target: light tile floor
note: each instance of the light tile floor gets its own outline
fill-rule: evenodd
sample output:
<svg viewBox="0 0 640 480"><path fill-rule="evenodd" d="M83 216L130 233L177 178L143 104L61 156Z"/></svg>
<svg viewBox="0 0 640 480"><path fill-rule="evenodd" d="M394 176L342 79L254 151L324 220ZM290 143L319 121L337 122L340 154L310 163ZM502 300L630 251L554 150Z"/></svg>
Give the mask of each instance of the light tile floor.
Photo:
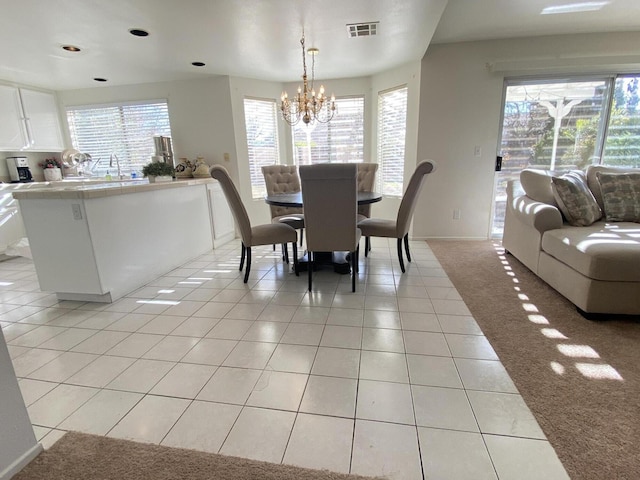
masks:
<svg viewBox="0 0 640 480"><path fill-rule="evenodd" d="M361 258L357 292L351 294L349 277L324 270L315 273L313 293L307 292L306 272L297 278L270 247L255 248L249 284L243 284L238 268L240 246L236 241L203 255L110 305L60 301L52 293L40 292L32 262L21 257L0 263L0 311L2 327L36 435L46 447L54 443L66 429L310 467L400 479L568 479L556 455L490 345L425 242L411 242L413 260L403 275L398 267L394 240L374 239L370 258Z"/></svg>

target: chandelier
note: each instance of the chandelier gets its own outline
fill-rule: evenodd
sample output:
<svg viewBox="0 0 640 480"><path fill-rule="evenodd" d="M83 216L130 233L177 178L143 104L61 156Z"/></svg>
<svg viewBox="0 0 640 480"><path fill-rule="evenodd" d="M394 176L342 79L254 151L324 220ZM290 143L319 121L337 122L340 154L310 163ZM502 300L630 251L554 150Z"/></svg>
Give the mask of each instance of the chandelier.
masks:
<svg viewBox="0 0 640 480"><path fill-rule="evenodd" d="M335 98L332 94L330 101L326 96L322 84L317 94L314 88L315 64L315 57L320 51L316 48L311 48L306 52L312 56L311 77L310 83L307 76L307 70L305 56L305 38L303 33L301 40L303 67L303 85L298 87L297 94L290 100L287 93L283 92L281 96L281 110L285 121L292 126L298 124L301 119L304 124L309 124L315 121L326 123L332 119L336 112Z"/></svg>

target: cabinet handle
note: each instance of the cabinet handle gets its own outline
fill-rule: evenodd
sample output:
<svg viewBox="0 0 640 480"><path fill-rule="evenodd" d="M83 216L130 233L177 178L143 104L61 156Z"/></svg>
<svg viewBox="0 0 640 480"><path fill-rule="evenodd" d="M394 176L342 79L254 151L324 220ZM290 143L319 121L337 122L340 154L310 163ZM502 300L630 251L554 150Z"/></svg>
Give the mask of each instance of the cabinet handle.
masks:
<svg viewBox="0 0 640 480"><path fill-rule="evenodd" d="M28 145L31 146L35 145L35 140L32 132L30 120L29 118L25 118L25 122L26 128L27 137Z"/></svg>

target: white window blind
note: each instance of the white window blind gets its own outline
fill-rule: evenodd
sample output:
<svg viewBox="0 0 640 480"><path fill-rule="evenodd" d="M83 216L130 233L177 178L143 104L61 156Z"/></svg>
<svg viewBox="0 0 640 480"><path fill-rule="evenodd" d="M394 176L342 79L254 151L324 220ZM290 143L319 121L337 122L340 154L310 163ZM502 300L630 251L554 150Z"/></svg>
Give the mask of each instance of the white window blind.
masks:
<svg viewBox="0 0 640 480"><path fill-rule="evenodd" d="M364 96L336 99L337 112L333 119L327 123L315 122L311 125L306 125L302 122L292 127L294 160L297 165L306 165L318 163L349 163L362 162L364 158Z"/></svg>
<svg viewBox="0 0 640 480"><path fill-rule="evenodd" d="M378 172L379 191L388 196L402 197L403 191L405 147L408 90L406 86L379 93L378 100L378 161L380 165Z"/></svg>
<svg viewBox="0 0 640 480"><path fill-rule="evenodd" d="M122 172L141 171L143 166L150 162L155 152L154 135L171 136L167 102L162 100L145 103L71 107L67 109L67 118L73 147L81 152L91 154L93 161L90 167L94 175L105 175L108 169L112 175L117 173L115 165L108 166L111 154L117 155Z"/></svg>
<svg viewBox="0 0 640 480"><path fill-rule="evenodd" d="M271 165L279 163L279 147L276 114L276 104L274 100L264 100L249 98L244 98L244 107L250 175L253 199L263 198L266 194L266 188L261 168L262 166Z"/></svg>

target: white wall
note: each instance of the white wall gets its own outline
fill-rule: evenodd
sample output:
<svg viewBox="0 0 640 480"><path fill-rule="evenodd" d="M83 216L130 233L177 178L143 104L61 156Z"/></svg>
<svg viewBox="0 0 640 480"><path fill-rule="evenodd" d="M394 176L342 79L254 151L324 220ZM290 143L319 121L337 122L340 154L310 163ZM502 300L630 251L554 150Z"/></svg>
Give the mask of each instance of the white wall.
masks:
<svg viewBox="0 0 640 480"><path fill-rule="evenodd" d="M636 64L640 33L623 33L540 37L437 45L430 46L422 61L421 86L418 135L418 159L431 158L438 162L438 170L427 181L416 211L413 238L488 238L495 176L494 164L497 153L504 76L524 76L579 73L616 72L640 72L640 65ZM453 220L453 209L461 209L461 220ZM481 146L482 157L474 157L474 146Z"/></svg>
<svg viewBox="0 0 640 480"><path fill-rule="evenodd" d="M42 449L36 440L18 384L3 335L0 329L0 479L8 479L16 473L34 456Z"/></svg>

